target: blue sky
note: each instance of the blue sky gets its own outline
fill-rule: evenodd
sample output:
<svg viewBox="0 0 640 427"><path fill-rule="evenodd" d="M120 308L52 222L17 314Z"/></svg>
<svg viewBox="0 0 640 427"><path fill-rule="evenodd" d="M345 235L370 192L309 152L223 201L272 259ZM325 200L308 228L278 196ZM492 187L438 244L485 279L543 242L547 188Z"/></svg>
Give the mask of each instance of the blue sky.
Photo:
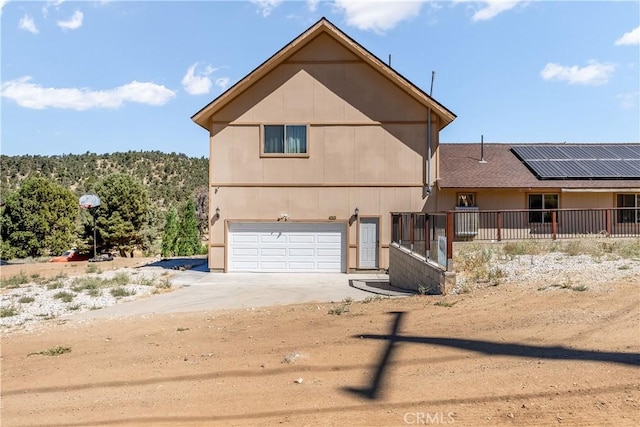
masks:
<svg viewBox="0 0 640 427"><path fill-rule="evenodd" d="M189 118L323 16L385 62L391 54L392 67L428 93L433 70L435 74L433 96L459 117L441 133L442 142L475 142L483 133L485 142L636 142L640 141L640 2L636 1L386 1L165 1L1 1L1 151L3 155L46 155L156 150L208 157L208 134Z"/></svg>

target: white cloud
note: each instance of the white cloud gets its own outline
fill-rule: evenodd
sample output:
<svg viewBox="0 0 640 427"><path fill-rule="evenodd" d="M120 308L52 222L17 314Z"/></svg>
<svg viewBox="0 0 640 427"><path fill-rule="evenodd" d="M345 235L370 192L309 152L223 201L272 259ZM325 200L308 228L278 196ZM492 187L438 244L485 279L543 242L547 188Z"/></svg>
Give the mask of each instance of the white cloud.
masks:
<svg viewBox="0 0 640 427"><path fill-rule="evenodd" d="M216 69L210 66L207 66L204 71L201 71L196 74L195 70L199 63L195 63L189 67L181 82L186 92L192 95L200 95L209 93L212 85L212 81L209 77Z"/></svg>
<svg viewBox="0 0 640 427"><path fill-rule="evenodd" d="M349 0L335 0L334 6L337 11L345 14L348 25L350 25L362 30L370 30L379 33L383 33L388 30L392 29L402 21L409 19L419 14L423 1L399 1L389 0L385 1Z"/></svg>
<svg viewBox="0 0 640 427"><path fill-rule="evenodd" d="M69 20L65 21L57 21L57 24L60 28L73 30L78 28L82 26L83 18L83 13L79 11L75 11L73 15Z"/></svg>
<svg viewBox="0 0 640 427"><path fill-rule="evenodd" d="M620 94L615 97L621 101L620 106L625 109L631 109L637 107L640 97L640 92L636 91L637 92L632 92Z"/></svg>
<svg viewBox="0 0 640 427"><path fill-rule="evenodd" d="M541 73L542 78L545 80L565 81L571 84L593 85L592 86L602 85L607 83L611 75L615 70L617 64L609 63L600 63L591 59L585 67L571 66L564 66L553 63L547 63Z"/></svg>
<svg viewBox="0 0 640 427"><path fill-rule="evenodd" d="M218 87L224 90L225 89L229 86L230 79L227 77L220 77L215 80L215 84L217 88Z"/></svg>
<svg viewBox="0 0 640 427"><path fill-rule="evenodd" d="M520 4L524 6L527 2L520 0L486 0L482 1L466 0L454 0L454 3L473 3L479 5L480 9L473 8L475 11L472 17L472 21L478 21L489 20L501 13L512 9Z"/></svg>
<svg viewBox="0 0 640 427"><path fill-rule="evenodd" d="M615 41L615 45L640 45L640 26L639 26L629 32L625 33L622 37Z"/></svg>
<svg viewBox="0 0 640 427"><path fill-rule="evenodd" d="M308 8L309 11L314 12L317 10L317 5L318 7L319 0L307 0L307 4Z"/></svg>
<svg viewBox="0 0 640 427"><path fill-rule="evenodd" d="M98 108L108 108L115 109L120 107L126 102L160 106L165 104L175 97L175 92L163 86L148 82L140 82L136 81L108 90L95 91L85 88L46 88L31 82L31 77L27 76L7 81L2 84L1 96L14 100L20 106L33 109L59 108L64 109L71 109L79 111Z"/></svg>
<svg viewBox="0 0 640 427"><path fill-rule="evenodd" d="M261 13L263 17L269 16L273 10L281 4L284 0L250 0L251 2L258 6L258 8Z"/></svg>
<svg viewBox="0 0 640 427"><path fill-rule="evenodd" d="M19 24L19 28L30 32L33 34L37 34L40 32L39 31L32 17L26 14L20 19Z"/></svg>
<svg viewBox="0 0 640 427"><path fill-rule="evenodd" d="M45 18L48 16L48 12L51 7L58 9L59 7L65 0L48 0L45 5L45 6L42 7L42 12Z"/></svg>
<svg viewBox="0 0 640 427"><path fill-rule="evenodd" d="M9 1L10 0L0 0L0 17L2 13L2 10L4 7Z"/></svg>
<svg viewBox="0 0 640 427"><path fill-rule="evenodd" d="M212 86L214 85L219 88L226 89L230 81L228 77L218 77L213 82L210 76L220 68L215 68L209 65L205 67L205 69L201 71L197 71L196 69L200 63L193 63L187 70L181 82L186 92L192 95L208 94L210 91Z"/></svg>

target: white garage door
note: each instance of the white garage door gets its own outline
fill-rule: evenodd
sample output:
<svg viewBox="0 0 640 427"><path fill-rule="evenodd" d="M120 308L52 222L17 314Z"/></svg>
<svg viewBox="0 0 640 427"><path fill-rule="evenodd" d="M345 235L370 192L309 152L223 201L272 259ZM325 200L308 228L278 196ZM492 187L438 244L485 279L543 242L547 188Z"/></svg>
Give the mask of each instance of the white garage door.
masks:
<svg viewBox="0 0 640 427"><path fill-rule="evenodd" d="M346 265L345 245L346 239L345 225L340 223L300 223L284 222L282 223L231 223L229 227L229 238L228 271L237 272L344 272Z"/></svg>

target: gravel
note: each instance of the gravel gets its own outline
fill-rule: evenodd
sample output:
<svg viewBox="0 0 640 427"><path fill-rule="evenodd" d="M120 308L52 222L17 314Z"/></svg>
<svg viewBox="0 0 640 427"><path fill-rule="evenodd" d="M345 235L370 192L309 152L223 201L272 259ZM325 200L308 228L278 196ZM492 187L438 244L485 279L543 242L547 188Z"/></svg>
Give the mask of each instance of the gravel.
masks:
<svg viewBox="0 0 640 427"><path fill-rule="evenodd" d="M170 278L165 274L158 274L157 269L144 269L125 268L97 274L88 274L80 276L44 280L23 284L13 289L3 289L0 301L1 314L0 325L3 331L22 329L29 330L44 320L63 319L66 315L98 309L144 297L160 292L165 292L171 289ZM81 289L90 283L94 289Z"/></svg>
<svg viewBox="0 0 640 427"><path fill-rule="evenodd" d="M44 320L57 319L63 320L69 314L98 309L154 294L171 290L171 281L166 272L159 274L156 268L124 268L103 273L49 280L43 283L28 283L14 289L2 289L0 326L3 332L13 330L31 330ZM488 266L493 278L480 280L474 277L474 272L458 273L452 294L466 293L475 288L500 285L508 283L517 286L533 285L539 290L552 290L558 288L571 288L575 290L609 291L613 282L624 280L640 284L640 259L626 259L613 256L595 258L588 255L571 256L564 253L553 252L539 255L520 255L512 257L494 256ZM122 287L130 296L114 297L110 290L120 287L115 285L100 287L98 296L91 296L88 289L79 290L77 281L89 278L103 281L112 280L118 275L128 278ZM60 292L68 293L72 301L64 302L60 296Z"/></svg>
<svg viewBox="0 0 640 427"><path fill-rule="evenodd" d="M466 272L456 275L456 285L452 293L462 293L472 288L489 284L495 285L503 283L511 283L517 285L529 285L533 284L550 289L556 287L575 287L585 286L593 290L608 290L612 282L624 280L640 283L640 259L626 259L612 255L608 257L593 257L589 255L577 255L573 256L560 252L553 252L539 255L517 255L512 258L506 257L494 257L489 264L489 269L495 278L478 282L473 277L473 272Z"/></svg>

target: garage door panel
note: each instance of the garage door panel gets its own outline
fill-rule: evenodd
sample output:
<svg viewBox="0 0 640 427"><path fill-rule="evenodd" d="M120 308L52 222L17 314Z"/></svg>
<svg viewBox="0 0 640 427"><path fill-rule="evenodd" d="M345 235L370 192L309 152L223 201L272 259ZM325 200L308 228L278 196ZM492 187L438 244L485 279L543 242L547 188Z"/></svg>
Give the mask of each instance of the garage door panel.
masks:
<svg viewBox="0 0 640 427"><path fill-rule="evenodd" d="M264 247L260 249L260 255L264 257L281 257L286 256L286 248L272 248Z"/></svg>
<svg viewBox="0 0 640 427"><path fill-rule="evenodd" d="M333 262L331 263L322 262L318 262L317 265L318 271L322 271L331 272L335 271L337 269L341 268L341 264Z"/></svg>
<svg viewBox="0 0 640 427"><path fill-rule="evenodd" d="M318 257L338 257L342 254L341 253L340 249L332 249L318 248L316 253Z"/></svg>
<svg viewBox="0 0 640 427"><path fill-rule="evenodd" d="M314 269L314 263L312 262L302 262L290 261L288 264L288 270L291 271L297 271L306 272L310 270Z"/></svg>
<svg viewBox="0 0 640 427"><path fill-rule="evenodd" d="M288 253L290 257L311 257L315 254L313 253L315 252L313 248L290 248Z"/></svg>
<svg viewBox="0 0 640 427"><path fill-rule="evenodd" d="M229 227L229 256L228 267L229 271L282 272L343 272L346 268L346 226L342 223L231 223Z"/></svg>
<svg viewBox="0 0 640 427"><path fill-rule="evenodd" d="M246 261L234 260L233 265L232 267L234 271L254 271L258 269L258 262Z"/></svg>
<svg viewBox="0 0 640 427"><path fill-rule="evenodd" d="M233 240L231 240L235 243L252 243L254 244L258 242L258 236L249 234L247 234L241 233L243 234L238 233L233 235Z"/></svg>
<svg viewBox="0 0 640 427"><path fill-rule="evenodd" d="M282 243L286 240L282 233L273 233L269 234L263 234L259 235L259 239L260 243L266 244L271 243Z"/></svg>
<svg viewBox="0 0 640 427"><path fill-rule="evenodd" d="M289 242L292 243L313 244L315 240L315 235L311 234L298 234L292 233L288 236L289 238Z"/></svg>
<svg viewBox="0 0 640 427"><path fill-rule="evenodd" d="M260 264L260 270L263 271L272 271L276 272L279 271L284 271L286 267L286 263L282 261L261 261Z"/></svg>
<svg viewBox="0 0 640 427"><path fill-rule="evenodd" d="M233 248L232 255L235 257L254 257L258 255L258 248L241 248L235 247L237 248Z"/></svg>
<svg viewBox="0 0 640 427"><path fill-rule="evenodd" d="M318 243L324 243L331 244L338 243L342 240L340 234L331 234L327 233L325 234L318 234Z"/></svg>

